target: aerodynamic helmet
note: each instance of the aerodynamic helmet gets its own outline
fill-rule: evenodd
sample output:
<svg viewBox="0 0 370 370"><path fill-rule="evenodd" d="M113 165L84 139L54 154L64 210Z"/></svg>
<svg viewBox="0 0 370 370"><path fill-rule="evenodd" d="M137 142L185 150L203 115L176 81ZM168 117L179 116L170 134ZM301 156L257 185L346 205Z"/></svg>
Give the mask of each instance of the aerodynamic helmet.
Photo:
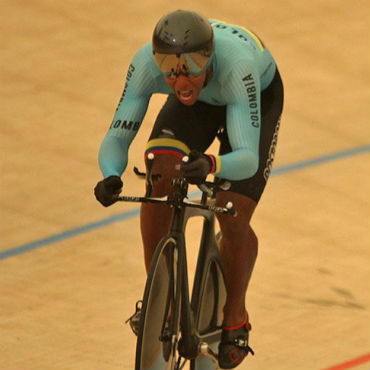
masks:
<svg viewBox="0 0 370 370"><path fill-rule="evenodd" d="M176 10L165 15L160 19L155 28L153 33L152 44L153 56L157 65L166 77L175 77L180 74L191 75L196 75L206 71L211 62L214 49L214 36L212 27L207 18L196 12L187 10Z"/></svg>

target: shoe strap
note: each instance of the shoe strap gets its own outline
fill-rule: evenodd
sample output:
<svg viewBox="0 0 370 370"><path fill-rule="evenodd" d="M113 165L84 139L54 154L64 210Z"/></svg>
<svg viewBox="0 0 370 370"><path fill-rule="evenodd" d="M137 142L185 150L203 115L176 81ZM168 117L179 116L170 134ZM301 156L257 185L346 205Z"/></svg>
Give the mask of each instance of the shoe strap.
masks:
<svg viewBox="0 0 370 370"><path fill-rule="evenodd" d="M246 315L243 321L240 323L234 326L225 326L224 325L223 330L232 331L237 330L245 326L248 332L250 331L251 327L248 320L248 313L246 313Z"/></svg>

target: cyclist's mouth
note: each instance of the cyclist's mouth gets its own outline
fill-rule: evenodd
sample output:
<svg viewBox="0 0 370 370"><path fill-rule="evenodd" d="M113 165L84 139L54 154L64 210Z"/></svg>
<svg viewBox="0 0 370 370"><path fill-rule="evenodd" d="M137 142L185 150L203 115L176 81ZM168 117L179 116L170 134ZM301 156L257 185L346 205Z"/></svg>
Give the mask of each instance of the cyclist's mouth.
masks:
<svg viewBox="0 0 370 370"><path fill-rule="evenodd" d="M193 90L178 90L177 92L178 96L182 101L186 102L191 100L193 96Z"/></svg>

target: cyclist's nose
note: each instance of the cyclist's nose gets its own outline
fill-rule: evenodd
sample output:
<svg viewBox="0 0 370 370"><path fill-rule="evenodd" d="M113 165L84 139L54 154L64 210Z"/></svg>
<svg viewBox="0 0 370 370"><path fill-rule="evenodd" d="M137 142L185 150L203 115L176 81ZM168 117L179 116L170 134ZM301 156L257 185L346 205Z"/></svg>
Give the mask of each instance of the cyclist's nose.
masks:
<svg viewBox="0 0 370 370"><path fill-rule="evenodd" d="M184 75L181 74L177 77L176 82L176 88L180 90L185 90L191 87L192 85L188 78Z"/></svg>

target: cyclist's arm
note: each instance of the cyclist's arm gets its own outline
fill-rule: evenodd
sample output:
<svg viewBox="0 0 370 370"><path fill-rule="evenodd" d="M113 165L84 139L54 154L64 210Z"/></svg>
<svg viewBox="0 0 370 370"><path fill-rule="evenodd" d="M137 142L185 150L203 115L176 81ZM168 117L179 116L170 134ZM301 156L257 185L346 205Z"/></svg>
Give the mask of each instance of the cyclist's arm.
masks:
<svg viewBox="0 0 370 370"><path fill-rule="evenodd" d="M127 166L128 158L128 150L131 143L139 129L148 107L149 102L153 89L153 80L150 73L150 68L149 66L151 55L146 44L136 55L129 66L124 91L122 97L115 114L111 125L101 145L99 153L99 164L104 177L105 178L113 175L117 176L121 176Z"/></svg>
<svg viewBox="0 0 370 370"><path fill-rule="evenodd" d="M240 180L252 177L257 172L259 161L259 143L261 120L260 93L260 80L257 70L244 62L237 65L228 76L227 81L224 86L224 93L228 100L227 109L227 129L229 141L233 151L224 155L216 156L216 168L215 175L231 180Z"/></svg>

